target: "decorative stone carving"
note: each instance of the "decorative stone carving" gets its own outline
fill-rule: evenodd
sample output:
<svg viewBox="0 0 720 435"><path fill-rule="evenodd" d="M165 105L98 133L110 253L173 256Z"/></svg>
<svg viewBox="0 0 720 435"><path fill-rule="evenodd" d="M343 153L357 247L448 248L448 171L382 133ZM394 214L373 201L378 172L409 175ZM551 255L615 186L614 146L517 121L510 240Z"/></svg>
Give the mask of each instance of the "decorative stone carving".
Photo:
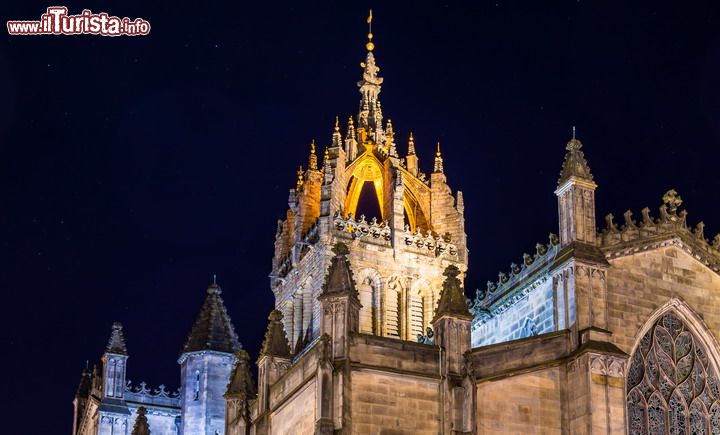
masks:
<svg viewBox="0 0 720 435"><path fill-rule="evenodd" d="M627 397L628 428L630 434L659 433L676 433L715 434L720 430L720 380L716 369L710 361L704 347L678 316L671 312L660 317L641 339L631 359L626 381Z"/></svg>

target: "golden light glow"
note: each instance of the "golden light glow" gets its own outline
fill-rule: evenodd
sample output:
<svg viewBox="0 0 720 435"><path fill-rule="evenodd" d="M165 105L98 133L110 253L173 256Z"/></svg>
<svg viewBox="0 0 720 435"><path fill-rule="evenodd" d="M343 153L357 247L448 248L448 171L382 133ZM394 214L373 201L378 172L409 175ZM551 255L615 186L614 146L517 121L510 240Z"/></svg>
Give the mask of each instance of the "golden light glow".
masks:
<svg viewBox="0 0 720 435"><path fill-rule="evenodd" d="M384 177L385 169L383 165L375 156L372 151L373 146L369 146L367 150L345 169L344 179L347 180L348 186L344 207L346 217L352 214L356 217L359 199L365 182L372 182L381 214L380 219L385 220L389 218L385 205L385 196L391 189L386 190ZM425 204L429 197L429 189L406 170L400 168L404 182L404 196L403 207L407 217L407 222L412 232L418 227L424 231L430 229L430 224L426 216L429 216L429 204Z"/></svg>

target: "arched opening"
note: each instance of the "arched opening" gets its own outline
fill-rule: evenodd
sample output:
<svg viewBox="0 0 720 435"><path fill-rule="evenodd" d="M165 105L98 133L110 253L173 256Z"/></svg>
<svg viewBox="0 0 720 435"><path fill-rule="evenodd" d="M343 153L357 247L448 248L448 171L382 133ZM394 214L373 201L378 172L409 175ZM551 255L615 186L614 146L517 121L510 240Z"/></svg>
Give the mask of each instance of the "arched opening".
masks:
<svg viewBox="0 0 720 435"><path fill-rule="evenodd" d="M676 311L667 311L658 317L638 342L631 358L627 376L627 404L628 430L630 434L664 433L677 434L720 434L720 381L714 359L708 351L716 353L717 349L708 349L695 330Z"/></svg>
<svg viewBox="0 0 720 435"><path fill-rule="evenodd" d="M404 220L413 232L418 228L424 233L428 231L430 227L417 199L411 190L405 187L404 194Z"/></svg>
<svg viewBox="0 0 720 435"><path fill-rule="evenodd" d="M382 222L382 205L376 192L374 183L370 181L365 181L362 185L359 195L355 215L356 219L364 215L367 221L370 221L373 217Z"/></svg>

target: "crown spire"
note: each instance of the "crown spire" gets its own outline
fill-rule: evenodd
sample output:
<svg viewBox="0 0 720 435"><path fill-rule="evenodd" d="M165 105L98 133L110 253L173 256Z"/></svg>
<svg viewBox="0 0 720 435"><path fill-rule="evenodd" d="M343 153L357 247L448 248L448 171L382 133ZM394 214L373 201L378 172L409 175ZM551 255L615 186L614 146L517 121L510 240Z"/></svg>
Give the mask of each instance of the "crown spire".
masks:
<svg viewBox="0 0 720 435"><path fill-rule="evenodd" d="M367 53L365 61L360 64L363 69L363 73L362 80L357 83L361 96L358 127L364 130L366 134L377 143L381 143L383 134L382 127L382 113L378 97L381 90L382 78L378 77L378 73L380 69L376 64L373 52L375 46L371 29L372 21L372 12L371 10L367 20L369 26L368 41L366 44Z"/></svg>
<svg viewBox="0 0 720 435"><path fill-rule="evenodd" d="M434 172L437 173L444 173L444 169L442 156L441 153L440 142L438 142L437 145L437 149L434 164Z"/></svg>

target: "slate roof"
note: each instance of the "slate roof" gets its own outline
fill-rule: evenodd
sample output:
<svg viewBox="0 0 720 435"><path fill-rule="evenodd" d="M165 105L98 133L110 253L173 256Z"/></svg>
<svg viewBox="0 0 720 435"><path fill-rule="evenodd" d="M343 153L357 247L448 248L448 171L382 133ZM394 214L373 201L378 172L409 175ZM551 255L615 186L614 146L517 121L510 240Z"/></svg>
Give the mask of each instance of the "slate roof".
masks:
<svg viewBox="0 0 720 435"><path fill-rule="evenodd" d="M207 288L207 296L190 332L183 349L183 353L206 350L210 350L228 353L234 353L242 347L239 341L236 333L221 296L221 289L217 284L213 283Z"/></svg>

